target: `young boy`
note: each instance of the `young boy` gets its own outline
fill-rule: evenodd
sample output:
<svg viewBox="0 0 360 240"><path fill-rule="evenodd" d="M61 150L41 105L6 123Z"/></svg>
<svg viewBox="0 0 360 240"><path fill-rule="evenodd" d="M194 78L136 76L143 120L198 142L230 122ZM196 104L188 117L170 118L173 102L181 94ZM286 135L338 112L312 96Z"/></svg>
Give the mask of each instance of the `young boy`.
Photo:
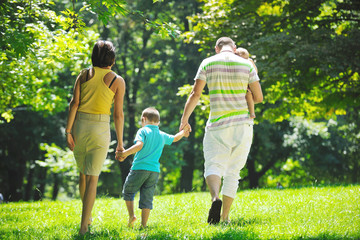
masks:
<svg viewBox="0 0 360 240"><path fill-rule="evenodd" d="M248 91L245 97L247 102L250 114L250 118L255 118L255 108L254 110L255 105L254 103L252 94L249 88L248 87ZM245 59L247 59L252 63L256 70L256 72L258 72L257 68L255 64L251 58L249 58L249 54L247 50L244 48L237 48L235 52L235 54Z"/></svg>
<svg viewBox="0 0 360 240"><path fill-rule="evenodd" d="M116 157L121 163L129 155L136 153L131 170L126 179L123 189L123 195L129 215L128 227L132 227L136 219L134 212L134 198L136 193L140 190L139 208L142 209L141 218L141 224L144 229L146 227L152 205L154 194L160 171L160 165L159 161L164 145L169 145L180 140L181 138L189 136L190 126L188 125L174 136L166 133L159 130L160 116L158 111L154 108L146 108L142 113L141 120L142 124L142 128L138 130L134 141L134 145L122 152L116 152Z"/></svg>

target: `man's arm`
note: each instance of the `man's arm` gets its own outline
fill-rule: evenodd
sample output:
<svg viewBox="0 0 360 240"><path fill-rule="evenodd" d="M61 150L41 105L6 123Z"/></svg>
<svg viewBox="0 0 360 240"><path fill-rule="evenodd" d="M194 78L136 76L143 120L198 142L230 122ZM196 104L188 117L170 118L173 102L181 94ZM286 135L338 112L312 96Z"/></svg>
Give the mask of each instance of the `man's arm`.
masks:
<svg viewBox="0 0 360 240"><path fill-rule="evenodd" d="M206 81L198 79L196 79L194 84L193 89L185 105L183 114L181 119L181 123L179 128L180 132L187 124L188 126L188 121L190 116L194 110L202 94L202 92L206 84ZM190 131L191 133L191 129L190 127Z"/></svg>
<svg viewBox="0 0 360 240"><path fill-rule="evenodd" d="M263 96L261 86L259 82L260 81L256 81L256 82L251 83L250 82L249 87L252 93L254 101L255 104L260 103L263 101Z"/></svg>

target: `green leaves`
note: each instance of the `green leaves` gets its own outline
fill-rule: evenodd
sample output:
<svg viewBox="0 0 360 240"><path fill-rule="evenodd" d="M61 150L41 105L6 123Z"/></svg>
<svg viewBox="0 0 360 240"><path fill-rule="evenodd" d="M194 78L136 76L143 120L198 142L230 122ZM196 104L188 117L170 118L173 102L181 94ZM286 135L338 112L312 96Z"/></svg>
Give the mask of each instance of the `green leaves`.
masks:
<svg viewBox="0 0 360 240"><path fill-rule="evenodd" d="M72 177L78 176L78 172L72 151L68 148L63 149L53 143L50 145L46 143L40 143L40 149L45 152L45 161L37 160L36 162L39 166L48 168L54 173L61 173L67 176L74 176ZM113 161L107 159L104 163L102 171L108 172L110 167L113 163ZM110 144L114 145L114 141ZM111 148L110 151L114 151Z"/></svg>
<svg viewBox="0 0 360 240"><path fill-rule="evenodd" d="M73 29L76 31L82 32L84 27L86 26L86 25L73 10L67 9L63 11L60 12L64 14L65 18L66 16L65 21L60 22L62 27L68 31L71 29Z"/></svg>
<svg viewBox="0 0 360 240"><path fill-rule="evenodd" d="M32 2L25 1L21 4L15 1L11 1L6 5L2 5L6 11L1 17L5 24L5 28L4 37L0 41L3 51L0 57L0 114L8 121L12 119L12 109L26 105L36 111L42 111L46 114L62 111L66 108L68 99L69 90L65 86L69 83L64 84L60 87L55 83L59 81L58 73L67 68L78 72L85 61L88 62L89 43L98 38L98 35L91 31L83 31L84 24L78 19L76 14L69 10L62 11L67 17L65 18L50 10L50 6L40 1ZM81 28L84 34L78 33ZM17 21L13 20L18 17Z"/></svg>
<svg viewBox="0 0 360 240"><path fill-rule="evenodd" d="M187 40L200 45L206 51L212 49L217 38L221 36L231 36L239 46L247 48L254 59L258 67L265 99L265 105L257 105L263 112L258 120L267 119L274 121L283 121L293 115L298 116L303 116L309 119L319 119L332 117L338 113L344 114L348 106L359 106L358 96L360 92L360 85L357 77L360 70L360 55L352 50L360 48L359 42L360 32L358 27L360 16L353 6L355 2L349 1L342 2L329 0L308 1L272 1L260 2L250 1L222 2L218 4L211 0L206 0L204 4L202 13L195 15L190 18L194 25L191 32L183 33Z"/></svg>
<svg viewBox="0 0 360 240"><path fill-rule="evenodd" d="M181 33L178 26L173 23L169 22L170 23L164 22L162 24L159 20L153 21L146 19L147 25L146 25L148 29L153 29L155 33L159 34L163 39L164 39L168 37L177 38L180 34Z"/></svg>
<svg viewBox="0 0 360 240"><path fill-rule="evenodd" d="M200 111L197 113L203 115L207 116L210 112L210 107L209 109L210 103L210 99L209 95L205 94L202 94L199 101L200 109L198 110L195 109L195 111ZM193 88L193 85L186 84L183 86L178 88L177 96L182 96L180 97L187 96L187 98L190 94Z"/></svg>
<svg viewBox="0 0 360 240"><path fill-rule="evenodd" d="M0 46L3 51L0 56L0 113L7 122L13 118L12 109L26 105L36 111L42 111L46 114L62 111L66 108L70 92L67 86L74 83L75 78L59 87L57 81L64 81L58 77L60 72L64 71L79 72L84 66L90 63L89 58L91 46L99 38L98 34L90 30L82 19L85 13L91 12L98 15L98 19L105 25L119 14L123 16L131 16L142 19L145 25L163 38L176 38L179 34L179 29L175 24L157 19L151 19L138 10L128 10L126 1L122 0L106 1L88 1L78 10L73 3L73 8L66 8L58 13L53 10L52 2L48 3L40 0L35 1L9 1L0 5L1 16L0 21L4 24L0 25Z"/></svg>
<svg viewBox="0 0 360 240"><path fill-rule="evenodd" d="M130 17L130 16L138 18L142 20L148 29L153 29L155 33L159 34L163 38L171 37L176 38L180 33L178 27L174 24L170 22L166 22L159 19L151 20L151 18L145 15L142 11L135 9L129 9L128 5L125 0L102 1L92 0L87 2L86 9L95 13L98 15L98 19L106 26L112 18L116 18L117 14ZM158 3L158 4L164 0L154 0L153 3ZM69 16L75 16L73 14Z"/></svg>
<svg viewBox="0 0 360 240"><path fill-rule="evenodd" d="M10 110L6 110L8 111L2 113L1 116L1 117L5 119L6 122L10 122L14 117L12 113L12 112L11 108ZM0 122L1 124L1 120Z"/></svg>
<svg viewBox="0 0 360 240"><path fill-rule="evenodd" d="M114 17L115 15L120 14L124 16L128 14L129 12L126 8L127 4L125 0L117 0L107 1L103 0L101 1L95 0L91 0L86 2L89 4L87 4L85 9L94 13L98 15L98 19L105 25L110 21L110 19Z"/></svg>
<svg viewBox="0 0 360 240"><path fill-rule="evenodd" d="M57 173L62 173L69 176L74 176L74 177L78 175L76 165L74 161L73 153L68 148L64 150L59 147L53 143L49 146L47 143L43 143L39 145L41 150L46 152L45 155L45 160L43 161L37 160L36 163L42 167L46 167L50 168L52 172Z"/></svg>

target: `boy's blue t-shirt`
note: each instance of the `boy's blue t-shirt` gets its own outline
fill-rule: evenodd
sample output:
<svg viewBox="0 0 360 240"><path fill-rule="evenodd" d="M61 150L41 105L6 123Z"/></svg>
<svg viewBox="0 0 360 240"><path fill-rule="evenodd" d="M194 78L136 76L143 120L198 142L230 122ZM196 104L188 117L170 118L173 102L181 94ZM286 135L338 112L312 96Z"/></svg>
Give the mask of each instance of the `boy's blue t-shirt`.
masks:
<svg viewBox="0 0 360 240"><path fill-rule="evenodd" d="M131 170L144 170L156 172L160 172L160 165L159 160L161 156L163 149L165 145L171 145L174 139L174 136L161 131L158 126L154 125L147 125L144 127L139 129L136 135L134 142L135 143L139 141L143 142L143 146L141 150L135 154L133 164Z"/></svg>

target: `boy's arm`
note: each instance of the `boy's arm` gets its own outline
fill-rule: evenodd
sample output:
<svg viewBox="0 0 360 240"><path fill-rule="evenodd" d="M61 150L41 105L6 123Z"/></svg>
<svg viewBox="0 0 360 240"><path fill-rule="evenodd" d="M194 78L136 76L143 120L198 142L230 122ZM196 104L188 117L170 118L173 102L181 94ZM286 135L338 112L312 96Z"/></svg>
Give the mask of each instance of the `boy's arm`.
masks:
<svg viewBox="0 0 360 240"><path fill-rule="evenodd" d="M173 142L176 142L180 140L184 137L185 132L186 131L182 130L176 134L174 138Z"/></svg>
<svg viewBox="0 0 360 240"><path fill-rule="evenodd" d="M119 159L117 160L121 161L125 160L128 156L133 154L141 150L143 146L143 142L141 141L137 141L136 143L129 148L125 150L122 152L116 152L116 159Z"/></svg>
<svg viewBox="0 0 360 240"><path fill-rule="evenodd" d="M122 153L126 155L126 157L135 153L141 150L143 146L143 142L141 141L137 141L134 145L127 149L123 152Z"/></svg>

